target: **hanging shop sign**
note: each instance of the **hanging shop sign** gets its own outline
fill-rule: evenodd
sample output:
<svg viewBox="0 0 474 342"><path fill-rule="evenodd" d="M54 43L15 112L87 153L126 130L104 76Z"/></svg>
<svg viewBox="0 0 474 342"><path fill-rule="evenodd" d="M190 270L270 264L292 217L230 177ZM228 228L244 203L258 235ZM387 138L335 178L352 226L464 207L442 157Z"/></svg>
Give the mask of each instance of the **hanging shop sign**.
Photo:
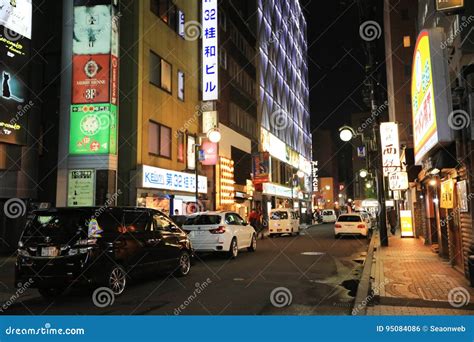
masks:
<svg viewBox="0 0 474 342"><path fill-rule="evenodd" d="M32 0L0 0L0 24L9 30L13 31L16 33L29 39L31 39L32 31ZM9 36L17 36L10 33Z"/></svg>
<svg viewBox="0 0 474 342"><path fill-rule="evenodd" d="M456 9L462 9L464 6L464 0L436 0L436 10L439 11L450 11Z"/></svg>
<svg viewBox="0 0 474 342"><path fill-rule="evenodd" d="M451 178L447 180L442 182L441 185L441 193L440 204L440 208L449 209L453 209L454 207L454 182Z"/></svg>
<svg viewBox="0 0 474 342"><path fill-rule="evenodd" d="M313 161L312 164L312 178L313 192L319 192L319 162L317 161Z"/></svg>
<svg viewBox="0 0 474 342"><path fill-rule="evenodd" d="M389 176L391 173L399 171L401 166L400 163L400 148L398 130L398 125L393 122L385 122L380 125L380 131L382 150L382 157L384 176Z"/></svg>
<svg viewBox="0 0 474 342"><path fill-rule="evenodd" d="M70 170L68 176L68 207L75 207L94 206L94 194L95 174L95 170Z"/></svg>
<svg viewBox="0 0 474 342"><path fill-rule="evenodd" d="M142 173L142 188L159 189L194 193L196 185L196 176L193 174L180 172L144 165ZM199 176L198 181L198 191L201 193L207 193L207 177Z"/></svg>
<svg viewBox="0 0 474 342"><path fill-rule="evenodd" d="M230 159L223 157L219 157L219 166L217 172L217 197L217 203L221 205L232 204L235 202L235 190L234 167L234 161Z"/></svg>
<svg viewBox="0 0 474 342"><path fill-rule="evenodd" d="M202 113L202 133L206 134L213 129L218 126L218 120L217 111L206 111Z"/></svg>
<svg viewBox="0 0 474 342"><path fill-rule="evenodd" d="M359 158L365 158L366 156L366 147L364 146L361 146L357 147L357 154Z"/></svg>
<svg viewBox="0 0 474 342"><path fill-rule="evenodd" d="M423 160L431 150L439 145L451 142L453 139L452 131L446 123L452 110L451 89L449 82L449 78L447 62L446 49L442 49L441 47L445 37L442 29L437 28L435 29L424 30L419 34L416 45L413 62L412 81L411 89L412 97L412 104L415 158L415 163L420 166Z"/></svg>
<svg viewBox="0 0 474 342"><path fill-rule="evenodd" d="M407 190L409 187L408 172L399 171L398 172L394 172L389 175L389 184L390 190L394 191L401 190Z"/></svg>
<svg viewBox="0 0 474 342"><path fill-rule="evenodd" d="M261 184L270 181L270 154L267 152L262 152L260 153L254 154L252 159L253 163L252 164L253 184Z"/></svg>
<svg viewBox="0 0 474 342"><path fill-rule="evenodd" d="M82 155L112 154L117 154L117 107L110 104L101 104L91 105L72 105L70 117L71 118L70 127L70 142L69 151L71 154Z"/></svg>
<svg viewBox="0 0 474 342"><path fill-rule="evenodd" d="M218 158L218 145L217 143L213 143L207 140L202 143L203 159L201 160L201 164L204 165L209 166L213 166L217 164Z"/></svg>
<svg viewBox="0 0 474 342"><path fill-rule="evenodd" d="M460 212L468 212L469 210L469 205L468 201L469 201L467 189L467 184L466 180L464 180L456 183L457 196L458 202L458 207Z"/></svg>
<svg viewBox="0 0 474 342"><path fill-rule="evenodd" d="M218 50L218 0L207 0L202 2L202 22L201 20L202 30L202 83L203 101L211 101L218 100L219 96L218 75L218 71L219 67L218 62L219 55Z"/></svg>
<svg viewBox="0 0 474 342"><path fill-rule="evenodd" d="M402 237L414 237L413 221L412 216L412 212L409 210L401 210L400 213L401 234Z"/></svg>

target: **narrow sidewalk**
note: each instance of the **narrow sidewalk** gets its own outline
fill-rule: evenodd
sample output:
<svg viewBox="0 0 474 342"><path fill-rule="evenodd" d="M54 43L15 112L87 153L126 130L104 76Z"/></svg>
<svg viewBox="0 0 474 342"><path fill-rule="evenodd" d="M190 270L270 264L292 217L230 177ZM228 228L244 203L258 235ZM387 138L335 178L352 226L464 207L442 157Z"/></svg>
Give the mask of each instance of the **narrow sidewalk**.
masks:
<svg viewBox="0 0 474 342"><path fill-rule="evenodd" d="M381 247L378 233L375 242L374 261L371 268L372 290L374 295L373 306L367 307L367 315L474 315L474 291L465 277L437 255L431 251L430 247L424 245L420 239L410 238L401 238L397 236L389 236L389 247Z"/></svg>

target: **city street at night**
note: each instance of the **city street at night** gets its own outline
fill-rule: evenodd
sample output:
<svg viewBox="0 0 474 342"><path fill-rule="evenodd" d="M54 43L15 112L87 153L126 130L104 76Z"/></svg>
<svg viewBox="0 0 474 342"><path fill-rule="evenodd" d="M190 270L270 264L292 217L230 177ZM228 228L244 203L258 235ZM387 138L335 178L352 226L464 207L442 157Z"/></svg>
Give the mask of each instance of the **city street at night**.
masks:
<svg viewBox="0 0 474 342"><path fill-rule="evenodd" d="M119 315L174 315L178 314L185 315L349 315L352 309L358 280L359 280L368 245L367 239L350 237L334 240L334 224L311 226L296 237L284 236L259 240L257 251L253 254L243 250L235 260L228 260L218 255L199 255L189 276L185 278L176 278L172 276L157 276L150 279L140 279L130 286L127 292L116 298L113 304L104 308L98 308L92 301L93 288L89 291L73 289L53 302L45 300L39 296L35 290L29 290L2 314L67 315L85 314L102 315L106 314ZM14 293L11 282L13 270L12 258L0 267L2 287L8 285L9 289L1 288L2 299L8 297ZM199 287L203 288L200 294L194 292ZM194 293L196 298L189 299Z"/></svg>

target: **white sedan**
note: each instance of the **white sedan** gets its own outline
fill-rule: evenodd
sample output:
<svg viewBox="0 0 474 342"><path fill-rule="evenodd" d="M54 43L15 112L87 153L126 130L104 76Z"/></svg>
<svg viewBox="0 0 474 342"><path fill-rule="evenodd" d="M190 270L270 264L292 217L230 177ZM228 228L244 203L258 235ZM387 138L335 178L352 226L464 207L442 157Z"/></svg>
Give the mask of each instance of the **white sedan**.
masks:
<svg viewBox="0 0 474 342"><path fill-rule="evenodd" d="M357 213L352 213L350 214L343 214L339 216L335 225L335 237L337 238L342 235L358 235L366 237L369 237L369 230L368 223L364 219L361 214Z"/></svg>
<svg viewBox="0 0 474 342"><path fill-rule="evenodd" d="M227 211L218 211L216 212L204 212L198 213L188 216L182 227L183 230L188 233L188 236L191 241L193 248L196 252L227 252L230 258L236 258L240 249L247 248L248 251L253 252L256 250L257 238L254 228L235 212Z"/></svg>

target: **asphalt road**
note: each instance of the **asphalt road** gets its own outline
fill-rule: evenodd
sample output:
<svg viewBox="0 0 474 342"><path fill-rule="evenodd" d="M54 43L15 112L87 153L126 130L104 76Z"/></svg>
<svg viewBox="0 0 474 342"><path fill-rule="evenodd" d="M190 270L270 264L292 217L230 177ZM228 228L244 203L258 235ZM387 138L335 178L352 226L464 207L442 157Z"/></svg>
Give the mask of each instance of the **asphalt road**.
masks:
<svg viewBox="0 0 474 342"><path fill-rule="evenodd" d="M368 246L368 239L351 237L335 240L332 225L326 224L311 227L303 231L299 237L284 237L259 239L256 253L241 251L236 260L228 260L216 255L201 255L194 265L189 276L184 278L162 275L141 279L130 285L123 295L114 299L113 304L100 309L92 301L93 289L74 289L54 301L48 301L38 296L36 290L28 290L0 313L7 314L80 315L84 314L107 315L143 315L329 315L346 315L350 314L359 277L362 272L362 265ZM13 266L10 262L0 267L0 281L3 285L12 283ZM3 289L2 298L5 304L6 293Z"/></svg>

